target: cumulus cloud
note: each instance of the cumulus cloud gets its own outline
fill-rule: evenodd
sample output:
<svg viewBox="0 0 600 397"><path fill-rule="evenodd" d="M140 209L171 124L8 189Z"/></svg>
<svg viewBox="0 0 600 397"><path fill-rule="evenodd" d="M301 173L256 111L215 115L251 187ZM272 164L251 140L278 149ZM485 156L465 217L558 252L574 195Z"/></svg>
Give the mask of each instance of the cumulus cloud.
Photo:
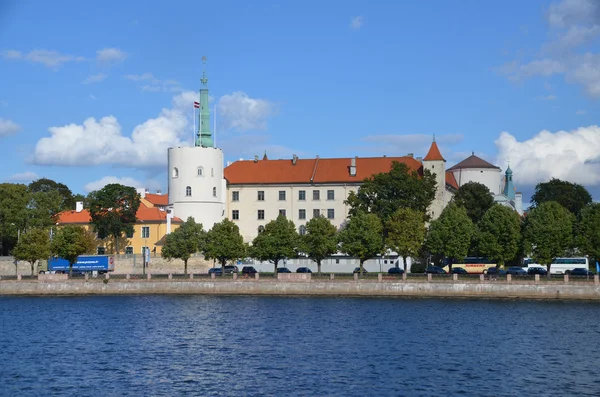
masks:
<svg viewBox="0 0 600 397"><path fill-rule="evenodd" d="M363 26L364 22L364 18L361 16L354 16L356 17L352 17L350 26L352 27L350 28L357 30L361 28Z"/></svg>
<svg viewBox="0 0 600 397"><path fill-rule="evenodd" d="M124 60L128 57L127 53L117 48L104 48L96 51L96 58L98 62L103 63L114 63L119 62Z"/></svg>
<svg viewBox="0 0 600 397"><path fill-rule="evenodd" d="M540 132L530 139L519 142L514 136L507 132L502 132L495 142L498 152L498 160L505 164L509 162L511 167L515 172L515 180L522 184L533 185L551 178L556 178L591 186L600 184L600 127L594 125L587 127L582 127L572 131L560 131L553 133L546 130Z"/></svg>
<svg viewBox="0 0 600 397"><path fill-rule="evenodd" d="M263 130L267 129L267 119L277 113L276 106L272 103L263 99L250 98L245 92L238 91L228 95L224 95L218 100L217 107L219 115L219 128L232 129L239 131L258 130Z"/></svg>
<svg viewBox="0 0 600 397"><path fill-rule="evenodd" d="M27 172L18 173L14 174L8 178L8 181L15 182L19 182L24 183L39 179L39 177L36 173L29 171L25 171Z"/></svg>
<svg viewBox="0 0 600 397"><path fill-rule="evenodd" d="M190 91L174 96L171 108L164 108L158 116L136 126L130 136L124 135L117 119L113 116L107 116L100 119L88 118L81 124L72 124L49 128L50 137L41 138L37 143L30 162L41 165L84 166L91 166L105 164L136 168L165 167L167 161L166 150L170 147L187 145L186 141L192 136L189 117L189 109L196 96L194 92Z"/></svg>
<svg viewBox="0 0 600 397"><path fill-rule="evenodd" d="M70 62L77 62L85 60L84 57L65 54L62 54L56 51L41 49L36 49L24 54L22 51L10 50L4 51L2 54L5 59L12 60L24 60L36 63L41 63L47 67L56 69L60 67L65 63Z"/></svg>
<svg viewBox="0 0 600 397"><path fill-rule="evenodd" d="M138 180L130 177L105 176L99 180L94 181L89 183L84 186L84 189L86 193L99 190L105 186L109 184L114 184L114 183L136 188L137 189L148 189L152 191L161 189L160 183L154 180L147 180L144 182Z"/></svg>
<svg viewBox="0 0 600 397"><path fill-rule="evenodd" d="M176 92L182 90L178 81L172 80L162 80L157 78L151 73L147 73L140 74L133 74L125 75L124 78L131 81L136 82L141 90L149 92Z"/></svg>
<svg viewBox="0 0 600 397"><path fill-rule="evenodd" d="M104 73L97 73L99 74L91 75L85 79L82 83L85 84L89 84L99 82L105 79L108 75Z"/></svg>
<svg viewBox="0 0 600 397"><path fill-rule="evenodd" d="M7 119L0 118L0 137L14 134L20 131L21 127L17 124L11 120Z"/></svg>

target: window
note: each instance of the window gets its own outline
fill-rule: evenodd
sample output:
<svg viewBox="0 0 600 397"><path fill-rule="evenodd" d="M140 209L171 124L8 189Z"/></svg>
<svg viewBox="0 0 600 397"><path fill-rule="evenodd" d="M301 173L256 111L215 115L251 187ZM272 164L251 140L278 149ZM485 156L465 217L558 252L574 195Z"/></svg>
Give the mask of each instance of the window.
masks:
<svg viewBox="0 0 600 397"><path fill-rule="evenodd" d="M142 238L149 238L150 236L150 230L149 226L143 226L142 229Z"/></svg>
<svg viewBox="0 0 600 397"><path fill-rule="evenodd" d="M265 229L263 225L260 225L258 228L258 232L260 235L260 233L264 232Z"/></svg>
<svg viewBox="0 0 600 397"><path fill-rule="evenodd" d="M232 194L232 201L239 201L239 191L233 191Z"/></svg>
<svg viewBox="0 0 600 397"><path fill-rule="evenodd" d="M286 210L284 209L280 209L279 211L279 215L283 215L285 218L286 214Z"/></svg>
<svg viewBox="0 0 600 397"><path fill-rule="evenodd" d="M177 178L178 176L178 168L176 167L174 167L172 171L172 178Z"/></svg>
<svg viewBox="0 0 600 397"><path fill-rule="evenodd" d="M318 190L313 190L313 200L320 200L320 191Z"/></svg>
<svg viewBox="0 0 600 397"><path fill-rule="evenodd" d="M333 200L335 199L335 195L334 190L328 190L327 193L327 200Z"/></svg>
<svg viewBox="0 0 600 397"><path fill-rule="evenodd" d="M97 247L97 255L105 255L105 247Z"/></svg>
<svg viewBox="0 0 600 397"><path fill-rule="evenodd" d="M298 193L298 199L299 201L303 201L306 200L306 191L304 190L300 190Z"/></svg>
<svg viewBox="0 0 600 397"><path fill-rule="evenodd" d="M320 215L320 209L313 209L313 218L319 217Z"/></svg>
<svg viewBox="0 0 600 397"><path fill-rule="evenodd" d="M216 187L213 187L213 197L217 197L217 192Z"/></svg>
<svg viewBox="0 0 600 397"><path fill-rule="evenodd" d="M211 168L211 177L214 177L214 170L215 169Z"/></svg>
<svg viewBox="0 0 600 397"><path fill-rule="evenodd" d="M264 191L258 191L257 194L257 200L260 201L264 201Z"/></svg>
<svg viewBox="0 0 600 397"><path fill-rule="evenodd" d="M134 230L132 227L132 229L126 232L126 238L133 238L134 234Z"/></svg>
<svg viewBox="0 0 600 397"><path fill-rule="evenodd" d="M299 209L299 214L298 216L300 220L302 220L306 219L306 210L304 209Z"/></svg>
<svg viewBox="0 0 600 397"><path fill-rule="evenodd" d="M203 176L203 169L202 167L198 167L197 170L197 176Z"/></svg>
<svg viewBox="0 0 600 397"><path fill-rule="evenodd" d="M239 210L232 210L232 219L235 220L239 220Z"/></svg>
<svg viewBox="0 0 600 397"><path fill-rule="evenodd" d="M279 191L279 200L281 201L285 201L286 199L286 192L284 191Z"/></svg>
<svg viewBox="0 0 600 397"><path fill-rule="evenodd" d="M128 255L133 255L133 247L130 246L125 248L125 254Z"/></svg>
<svg viewBox="0 0 600 397"><path fill-rule="evenodd" d="M257 219L262 220L266 219L264 217L264 210L258 210L257 217Z"/></svg>
<svg viewBox="0 0 600 397"><path fill-rule="evenodd" d="M303 225L302 224L299 228L299 234L302 236L306 234L306 227Z"/></svg>
<svg viewBox="0 0 600 397"><path fill-rule="evenodd" d="M187 186L186 189L186 197L190 197L192 194L192 190L190 186Z"/></svg>
<svg viewBox="0 0 600 397"><path fill-rule="evenodd" d="M335 216L334 209L328 209L327 212L327 218L330 219L334 219Z"/></svg>
<svg viewBox="0 0 600 397"><path fill-rule="evenodd" d="M146 251L149 250L149 247L144 247L146 246L142 247L141 248L141 253L144 254L145 254Z"/></svg>

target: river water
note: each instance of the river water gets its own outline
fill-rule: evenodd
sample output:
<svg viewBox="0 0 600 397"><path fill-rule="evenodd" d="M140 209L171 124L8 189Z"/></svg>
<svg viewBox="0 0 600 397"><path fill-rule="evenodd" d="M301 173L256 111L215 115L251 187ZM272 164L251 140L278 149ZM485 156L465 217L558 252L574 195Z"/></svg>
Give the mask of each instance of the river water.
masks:
<svg viewBox="0 0 600 397"><path fill-rule="evenodd" d="M577 302L405 299L172 296L108 297L0 297L0 395L81 396L266 396L530 396L600 396L600 307L597 303Z"/></svg>

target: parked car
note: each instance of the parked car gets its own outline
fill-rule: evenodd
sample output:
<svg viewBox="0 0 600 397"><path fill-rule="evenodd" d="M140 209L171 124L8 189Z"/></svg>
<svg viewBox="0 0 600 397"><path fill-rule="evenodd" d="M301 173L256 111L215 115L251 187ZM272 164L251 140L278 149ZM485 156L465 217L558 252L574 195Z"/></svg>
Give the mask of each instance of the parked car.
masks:
<svg viewBox="0 0 600 397"><path fill-rule="evenodd" d="M490 267L492 268L488 268L486 274L490 276L502 276L507 274L508 273L504 270L500 268L496 267Z"/></svg>
<svg viewBox="0 0 600 397"><path fill-rule="evenodd" d="M356 267L353 272L354 273L360 273L360 267ZM361 274L365 274L369 272L367 270L363 268L363 273Z"/></svg>
<svg viewBox="0 0 600 397"><path fill-rule="evenodd" d="M234 265L228 265L224 266L224 274L228 274L237 273L239 272L238 267Z"/></svg>
<svg viewBox="0 0 600 397"><path fill-rule="evenodd" d="M568 270L566 273L570 275L577 276L594 276L594 273L584 268L575 268L571 270Z"/></svg>
<svg viewBox="0 0 600 397"><path fill-rule="evenodd" d="M465 268L459 267L453 267L451 273L454 274L468 274L468 273Z"/></svg>
<svg viewBox="0 0 600 397"><path fill-rule="evenodd" d="M257 270L252 266L244 266L242 269L242 274L247 274L252 275L257 273Z"/></svg>
<svg viewBox="0 0 600 397"><path fill-rule="evenodd" d="M542 275L547 275L547 269L540 267L529 267L527 270L527 274L530 275L537 275L535 274Z"/></svg>
<svg viewBox="0 0 600 397"><path fill-rule="evenodd" d="M506 274L517 275L527 275L527 271L521 267L514 266L516 267L510 267L506 270Z"/></svg>
<svg viewBox="0 0 600 397"><path fill-rule="evenodd" d="M402 275L404 272L405 271L401 268L397 267L392 267L388 269L388 274L393 275Z"/></svg>
<svg viewBox="0 0 600 397"><path fill-rule="evenodd" d="M288 268L284 267L280 267L282 268L277 268L277 273L291 273L291 272Z"/></svg>
<svg viewBox="0 0 600 397"><path fill-rule="evenodd" d="M427 266L425 273L428 274L447 274L447 273L443 268L436 266L429 266L428 268Z"/></svg>
<svg viewBox="0 0 600 397"><path fill-rule="evenodd" d="M307 267L300 267L295 271L298 273L312 273L311 269Z"/></svg>
<svg viewBox="0 0 600 397"><path fill-rule="evenodd" d="M209 269L208 273L209 275L214 274L216 275L214 276L221 276L223 275L222 268L218 267L220 268L213 268Z"/></svg>

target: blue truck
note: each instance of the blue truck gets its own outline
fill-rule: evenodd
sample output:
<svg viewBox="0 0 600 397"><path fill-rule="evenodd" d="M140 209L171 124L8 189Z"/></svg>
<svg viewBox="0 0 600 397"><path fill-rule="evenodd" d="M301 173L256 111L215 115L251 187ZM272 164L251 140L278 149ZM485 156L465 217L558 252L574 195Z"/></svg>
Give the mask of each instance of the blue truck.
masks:
<svg viewBox="0 0 600 397"><path fill-rule="evenodd" d="M90 255L86 256L79 256L76 264L73 264L73 273L81 274L95 271L101 274L114 271L114 257L105 255ZM48 259L47 263L41 267L40 273L69 273L69 263L66 259L55 257Z"/></svg>

